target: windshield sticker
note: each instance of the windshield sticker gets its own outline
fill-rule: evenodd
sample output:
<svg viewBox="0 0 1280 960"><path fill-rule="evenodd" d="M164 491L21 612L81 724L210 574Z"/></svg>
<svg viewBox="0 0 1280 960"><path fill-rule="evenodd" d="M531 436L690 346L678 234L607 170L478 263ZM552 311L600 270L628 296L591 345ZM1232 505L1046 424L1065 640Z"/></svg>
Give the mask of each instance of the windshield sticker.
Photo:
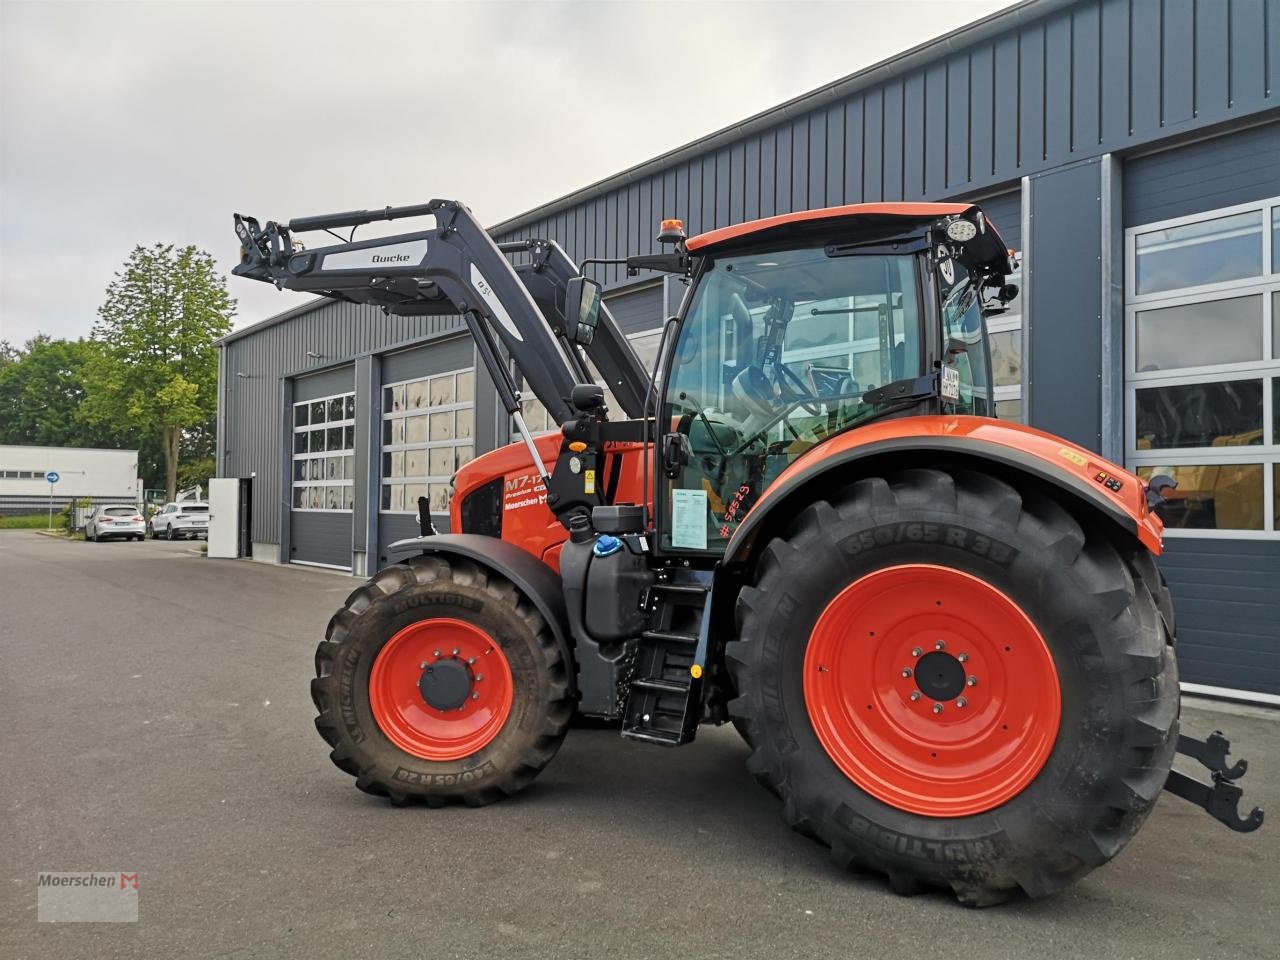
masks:
<svg viewBox="0 0 1280 960"><path fill-rule="evenodd" d="M707 522L708 500L705 491L698 489L673 489L672 494L672 547L703 550L707 549Z"/></svg>
<svg viewBox="0 0 1280 960"><path fill-rule="evenodd" d="M948 286L954 285L955 279L955 272L953 260L949 259L944 259L939 262L939 270L943 278Z"/></svg>

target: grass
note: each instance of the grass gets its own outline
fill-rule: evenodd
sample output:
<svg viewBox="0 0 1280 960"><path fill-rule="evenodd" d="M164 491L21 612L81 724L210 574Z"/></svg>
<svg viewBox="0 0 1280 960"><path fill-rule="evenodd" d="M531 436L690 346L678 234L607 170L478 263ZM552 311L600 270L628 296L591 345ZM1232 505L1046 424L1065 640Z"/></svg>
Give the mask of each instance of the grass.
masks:
<svg viewBox="0 0 1280 960"><path fill-rule="evenodd" d="M47 529L49 520L47 511L31 514L4 516L0 516L0 529ZM60 519L55 511L54 524L60 523Z"/></svg>

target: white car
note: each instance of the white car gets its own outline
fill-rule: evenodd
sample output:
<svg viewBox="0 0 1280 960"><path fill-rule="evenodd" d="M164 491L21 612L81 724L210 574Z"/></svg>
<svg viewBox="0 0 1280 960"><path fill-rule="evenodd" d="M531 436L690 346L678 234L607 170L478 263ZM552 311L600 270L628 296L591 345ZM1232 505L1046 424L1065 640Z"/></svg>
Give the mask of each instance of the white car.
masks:
<svg viewBox="0 0 1280 960"><path fill-rule="evenodd" d="M148 521L149 531L153 539L163 536L170 541L181 538L207 537L208 532L209 507L207 502L183 501L168 503Z"/></svg>
<svg viewBox="0 0 1280 960"><path fill-rule="evenodd" d="M143 540L145 529L143 518L136 507L131 505L101 505L93 508L85 520L85 539L90 542L97 542L111 538L118 538Z"/></svg>

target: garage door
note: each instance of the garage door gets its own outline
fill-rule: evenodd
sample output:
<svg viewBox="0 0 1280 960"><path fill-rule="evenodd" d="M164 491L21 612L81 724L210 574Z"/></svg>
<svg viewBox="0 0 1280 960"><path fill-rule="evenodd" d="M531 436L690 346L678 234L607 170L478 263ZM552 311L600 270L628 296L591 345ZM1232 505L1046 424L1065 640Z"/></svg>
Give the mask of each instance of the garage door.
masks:
<svg viewBox="0 0 1280 960"><path fill-rule="evenodd" d="M346 367L294 381L291 511L290 515L290 562L350 569L352 563L353 501L355 470L355 436L356 402L352 367Z"/></svg>
<svg viewBox="0 0 1280 960"><path fill-rule="evenodd" d="M379 565L387 565L386 544L418 535L417 497L428 496L434 524L439 532L448 532L448 485L455 470L475 456L475 396L476 386L474 346L469 337L459 337L383 357L382 374L379 499Z"/></svg>
<svg viewBox="0 0 1280 960"><path fill-rule="evenodd" d="M1158 511L1166 523L1165 552L1160 560L1178 611L1179 664L1183 683L1210 692L1226 688L1250 698L1280 703L1280 590L1280 355L1276 334L1280 329L1280 186L1280 125L1270 124L1129 161L1124 170L1126 281L1126 464L1144 477L1169 476L1178 484Z"/></svg>

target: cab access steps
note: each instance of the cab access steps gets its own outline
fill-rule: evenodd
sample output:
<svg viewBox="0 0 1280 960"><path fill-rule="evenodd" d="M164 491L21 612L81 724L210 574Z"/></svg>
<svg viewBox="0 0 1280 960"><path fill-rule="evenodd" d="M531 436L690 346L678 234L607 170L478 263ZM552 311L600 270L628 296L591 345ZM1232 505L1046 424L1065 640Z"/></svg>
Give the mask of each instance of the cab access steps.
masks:
<svg viewBox="0 0 1280 960"><path fill-rule="evenodd" d="M641 633L623 719L622 736L628 739L666 746L680 746L693 740L702 712L702 685L707 645L706 626L709 622L710 574L688 573L690 579L659 581L648 589L644 602L649 614L649 627Z"/></svg>

